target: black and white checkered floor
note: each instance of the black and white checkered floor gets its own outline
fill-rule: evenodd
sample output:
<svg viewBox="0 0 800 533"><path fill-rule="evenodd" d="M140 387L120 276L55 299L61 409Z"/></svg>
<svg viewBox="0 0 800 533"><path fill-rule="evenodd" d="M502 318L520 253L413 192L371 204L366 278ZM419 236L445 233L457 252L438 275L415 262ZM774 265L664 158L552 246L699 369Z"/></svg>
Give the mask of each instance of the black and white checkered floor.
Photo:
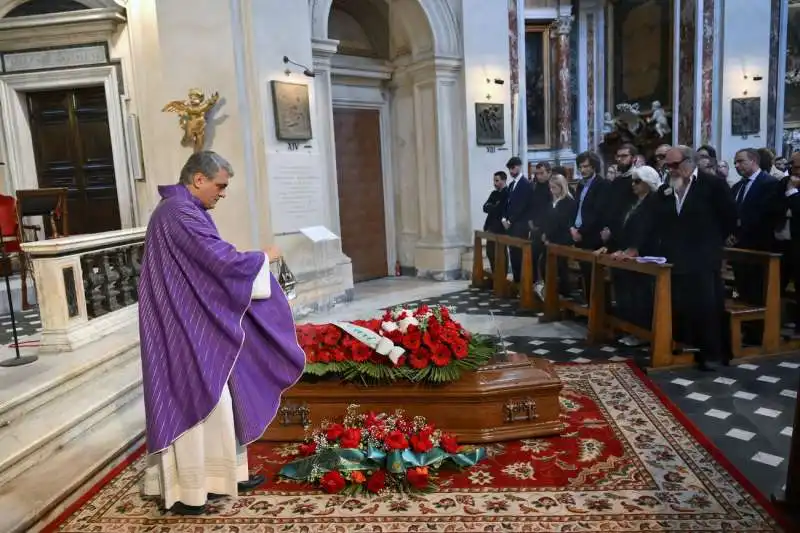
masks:
<svg viewBox="0 0 800 533"><path fill-rule="evenodd" d="M800 353L763 359L755 362L719 368L714 372L700 372L690 368L668 371L652 371L650 377L672 401L756 487L768 496L780 493L785 483L795 404L800 383ZM646 350L630 348L620 345L588 346L582 340L565 338L542 338L515 336L504 339L509 350L537 355L558 363L582 363L633 360L642 368L649 364L649 356ZM405 304L411 307L424 303L440 303L450 306L455 312L478 315L531 316L518 312L516 301L496 299L487 291L466 290Z"/></svg>
<svg viewBox="0 0 800 533"><path fill-rule="evenodd" d="M16 312L14 315L17 333L17 337L23 341L22 337L29 337L37 334L41 332L41 321L37 309L30 309L32 310L21 312ZM13 343L13 331L11 315L8 314L0 316L0 345L9 345Z"/></svg>

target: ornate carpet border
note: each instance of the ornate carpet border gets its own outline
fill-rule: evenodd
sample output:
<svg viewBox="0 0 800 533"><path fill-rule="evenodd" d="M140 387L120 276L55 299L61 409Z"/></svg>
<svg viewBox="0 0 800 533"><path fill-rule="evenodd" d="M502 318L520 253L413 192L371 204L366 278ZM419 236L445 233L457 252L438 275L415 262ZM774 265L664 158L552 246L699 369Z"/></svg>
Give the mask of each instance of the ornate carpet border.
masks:
<svg viewBox="0 0 800 533"><path fill-rule="evenodd" d="M792 526L782 514L774 506L724 455L697 427L657 386L633 361L627 361L627 365L633 373L689 433L712 457L719 465L723 467L740 486L745 489L762 508L787 531L791 530ZM133 452L111 470L40 531L44 533L56 533L59 527L91 500L110 482L139 459L146 452L143 444L139 449ZM558 366L584 366L580 363L562 363ZM621 363L607 363L608 366L619 366ZM592 363L596 365L607 365L603 363Z"/></svg>

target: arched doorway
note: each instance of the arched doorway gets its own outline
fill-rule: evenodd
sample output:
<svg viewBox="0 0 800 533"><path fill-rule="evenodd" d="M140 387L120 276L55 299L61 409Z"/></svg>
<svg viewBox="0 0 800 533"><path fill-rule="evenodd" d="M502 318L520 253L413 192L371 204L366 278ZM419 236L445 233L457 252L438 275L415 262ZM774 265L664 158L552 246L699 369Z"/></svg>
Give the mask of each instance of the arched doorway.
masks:
<svg viewBox="0 0 800 533"><path fill-rule="evenodd" d="M463 175L463 86L458 31L453 13L444 1L432 0L312 0L312 33L315 49L315 68L321 67L317 52L324 42L333 54L324 67L330 74L317 85L319 97L327 99L328 109L319 109L323 120L329 115L335 144L327 156L336 175L329 176L331 197L339 199L337 216L344 254L351 256L355 281L382 276L394 271L398 262L404 272L437 277L443 272L458 267L464 244L463 230L455 219L459 219L458 207L466 190L448 191L449 177Z"/></svg>

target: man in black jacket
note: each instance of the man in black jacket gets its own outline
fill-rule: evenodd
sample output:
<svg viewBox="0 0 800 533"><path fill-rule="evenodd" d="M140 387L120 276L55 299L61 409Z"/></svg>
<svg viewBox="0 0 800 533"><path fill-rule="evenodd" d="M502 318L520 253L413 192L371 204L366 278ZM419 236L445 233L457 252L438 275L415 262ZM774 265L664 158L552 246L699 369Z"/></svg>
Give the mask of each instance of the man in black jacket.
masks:
<svg viewBox="0 0 800 533"><path fill-rule="evenodd" d="M729 357L723 337L725 314L721 270L725 241L736 229L737 214L735 202L724 180L714 175L697 170L694 151L690 147L680 146L668 150L664 166L669 170L670 180L659 188L656 199L658 212L656 229L662 253L672 265L672 289L674 337L678 340L701 350L696 357L697 367L702 370L709 370L708 360L718 360L727 363Z"/></svg>
<svg viewBox="0 0 800 533"><path fill-rule="evenodd" d="M533 276L533 282L544 281L539 279L540 270L539 266L546 249L542 239L542 228L545 218L551 207L553 200L550 188L550 179L552 175L550 162L543 161L536 165L534 178L531 182L532 197L531 197L530 228L532 250Z"/></svg>
<svg viewBox="0 0 800 533"><path fill-rule="evenodd" d="M615 160L619 175L610 184L608 193L609 199L607 224L604 233L607 245L612 251L619 249L619 236L621 232L624 218L637 199L633 191L633 181L632 174L635 159L638 155L638 150L631 144L624 144L617 149Z"/></svg>
<svg viewBox="0 0 800 533"><path fill-rule="evenodd" d="M489 197L483 206L483 212L487 214L485 222L483 227L484 231L499 234L505 234L505 229L502 223L503 214L507 203L507 192L506 185L507 177L506 173L502 171L494 172L493 180L494 190L490 193ZM495 243L490 241L487 245L486 253L493 273L495 268Z"/></svg>
<svg viewBox="0 0 800 533"><path fill-rule="evenodd" d="M608 236L605 230L609 219L608 189L611 183L602 178L601 173L602 164L600 158L593 152L583 152L575 159L582 179L578 185L575 197L578 204L575 218L570 230L571 236L576 247L594 251L604 246ZM591 264L581 263L584 291L584 298L588 304L591 285Z"/></svg>
<svg viewBox="0 0 800 533"><path fill-rule="evenodd" d="M531 194L530 182L521 173L522 163L519 157L511 157L507 164L509 175L507 182L508 195L505 210L503 214L502 224L508 235L525 239L529 237L529 225ZM519 283L521 279L522 252L520 248L511 248L509 253L514 282Z"/></svg>

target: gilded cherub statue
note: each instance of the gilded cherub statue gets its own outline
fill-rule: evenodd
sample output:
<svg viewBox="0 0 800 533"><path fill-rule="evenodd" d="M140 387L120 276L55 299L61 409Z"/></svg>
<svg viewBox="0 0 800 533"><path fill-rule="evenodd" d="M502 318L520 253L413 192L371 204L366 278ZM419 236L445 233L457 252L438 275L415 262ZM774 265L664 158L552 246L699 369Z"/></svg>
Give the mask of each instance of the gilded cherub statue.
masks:
<svg viewBox="0 0 800 533"><path fill-rule="evenodd" d="M184 132L184 136L181 142L184 146L192 146L195 153L199 152L204 149L206 129L206 115L219 100L219 94L215 91L207 100L203 91L199 89L189 89L188 100L182 101L178 100L170 102L162 108L162 112L173 112L179 114L179 123Z"/></svg>

